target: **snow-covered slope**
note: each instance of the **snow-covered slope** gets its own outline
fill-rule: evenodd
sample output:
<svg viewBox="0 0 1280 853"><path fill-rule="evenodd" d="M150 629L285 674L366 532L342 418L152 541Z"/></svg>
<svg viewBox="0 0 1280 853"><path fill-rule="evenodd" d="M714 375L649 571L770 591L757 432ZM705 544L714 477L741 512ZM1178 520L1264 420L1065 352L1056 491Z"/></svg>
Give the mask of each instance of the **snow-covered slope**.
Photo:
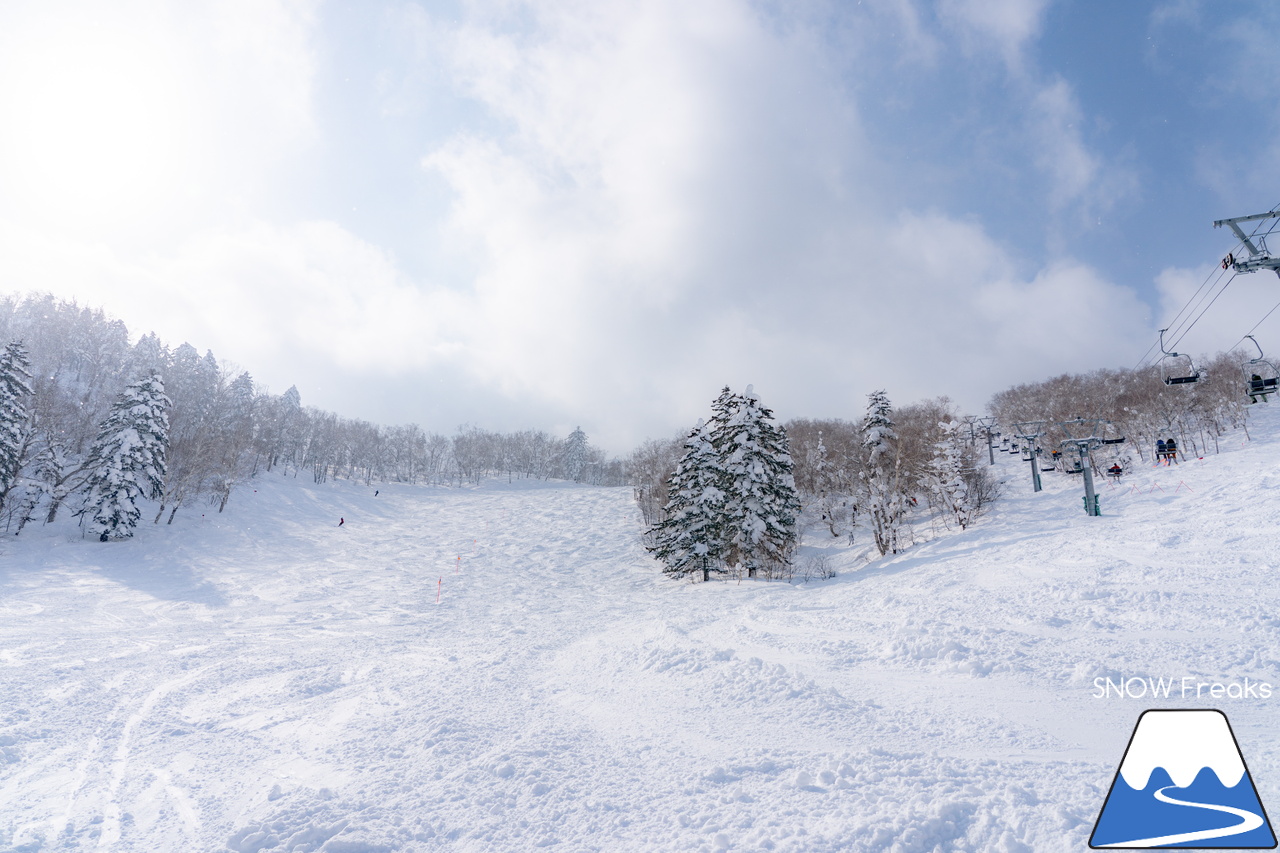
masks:
<svg viewBox="0 0 1280 853"><path fill-rule="evenodd" d="M1101 484L1103 517L1084 516L1079 481L1052 474L1037 495L1021 462L997 458L1010 480L1005 497L974 529L941 535L898 556L866 564L863 552L810 531L805 555L826 551L841 574L831 581L678 583L663 579L639 542L640 521L628 490L496 480L474 490L326 483L266 475L235 495L223 515L185 509L171 527L147 525L132 542L82 540L71 523L30 527L0 551L0 850L301 851L568 850L1014 851L1083 849L1137 718L1148 707L1219 707L1228 714L1264 804L1280 800L1280 742L1273 703L1280 700L1280 616L1274 574L1280 554L1280 407L1257 405L1251 434L1226 438L1222 453L1173 468L1142 468L1119 485ZM1173 685L1167 698L1098 697L1107 678L1134 694L1148 677ZM1276 699L1227 695L1246 681L1274 684Z"/></svg>

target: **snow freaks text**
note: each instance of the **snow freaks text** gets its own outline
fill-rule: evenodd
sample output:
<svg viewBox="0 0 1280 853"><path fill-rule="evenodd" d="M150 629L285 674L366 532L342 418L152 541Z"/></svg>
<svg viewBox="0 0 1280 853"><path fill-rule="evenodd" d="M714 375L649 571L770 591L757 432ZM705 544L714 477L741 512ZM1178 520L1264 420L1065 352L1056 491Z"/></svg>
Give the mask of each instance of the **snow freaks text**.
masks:
<svg viewBox="0 0 1280 853"><path fill-rule="evenodd" d="M1135 676L1127 678L1097 677L1093 679L1093 699L1121 699L1180 698L1187 699L1271 699L1273 692L1272 683L1257 681L1246 677L1241 680L1225 682L1206 681L1196 677L1186 676L1178 678Z"/></svg>

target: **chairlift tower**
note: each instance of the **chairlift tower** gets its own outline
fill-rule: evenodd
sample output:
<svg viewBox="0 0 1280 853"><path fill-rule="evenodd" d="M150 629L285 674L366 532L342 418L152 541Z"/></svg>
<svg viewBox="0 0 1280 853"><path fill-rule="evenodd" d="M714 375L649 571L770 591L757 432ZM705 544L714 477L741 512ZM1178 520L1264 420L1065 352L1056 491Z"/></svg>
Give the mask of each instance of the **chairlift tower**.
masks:
<svg viewBox="0 0 1280 853"><path fill-rule="evenodd" d="M975 422L979 428L985 431L989 457L989 465L994 465L994 454L992 442L992 436L993 430L996 425L996 418L991 416L976 418Z"/></svg>
<svg viewBox="0 0 1280 853"><path fill-rule="evenodd" d="M1077 449L1085 486L1084 506L1086 514L1092 516L1100 516L1099 500L1094 487L1090 451L1108 442L1101 437L1102 427L1109 423L1104 419L1091 419L1077 418L1070 421L1058 422L1057 424L1069 438L1059 444L1063 447L1072 445Z"/></svg>
<svg viewBox="0 0 1280 853"><path fill-rule="evenodd" d="M1030 458L1034 493L1042 490L1042 484L1040 474L1038 458L1040 450L1037 440L1047 433L1044 428L1048 421L1037 421L1035 422L1019 422L1014 424L1017 437L1027 442L1030 450Z"/></svg>
<svg viewBox="0 0 1280 853"><path fill-rule="evenodd" d="M1238 223L1276 218L1280 218L1280 209L1266 213L1218 220L1213 223L1214 227L1228 226L1245 246L1250 255L1248 259L1240 259L1229 253L1221 263L1223 269L1231 269L1238 273L1251 273L1263 269L1270 270L1280 276L1280 258L1271 257L1264 238L1259 238L1256 244L1240 227Z"/></svg>

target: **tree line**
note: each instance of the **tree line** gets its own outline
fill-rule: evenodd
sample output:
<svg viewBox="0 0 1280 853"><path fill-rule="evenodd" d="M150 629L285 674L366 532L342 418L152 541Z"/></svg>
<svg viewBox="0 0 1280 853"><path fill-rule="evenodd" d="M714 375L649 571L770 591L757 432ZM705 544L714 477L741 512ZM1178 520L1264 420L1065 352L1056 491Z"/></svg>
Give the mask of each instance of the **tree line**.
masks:
<svg viewBox="0 0 1280 853"><path fill-rule="evenodd" d="M171 350L152 332L132 343L126 326L99 310L44 294L0 297L0 407L0 527L15 535L36 518L52 523L68 505L99 536L105 524L114 538L129 535L137 524L140 501L151 501L154 522L171 521L183 506L212 505L223 511L238 485L262 471L309 475L316 484L331 479L449 485L476 483L486 477L565 479L601 485L625 485L625 464L593 446L580 428L561 438L536 429L501 434L466 424L450 437L427 431L414 424L388 427L303 405L296 386L276 395L256 385L250 373L229 366L185 343ZM142 445L152 447L152 457L143 459Z"/></svg>
<svg viewBox="0 0 1280 853"><path fill-rule="evenodd" d="M1240 367L1249 357L1234 351L1203 360L1202 379L1193 383L1165 385L1158 366L1129 369L1101 369L1079 374L1065 374L1038 382L1018 385L995 394L988 408L1008 435L1016 423L1046 421L1046 435L1039 441L1041 448L1052 449L1069 436L1055 424L1079 418L1107 420L1111 436L1127 438L1110 453L1091 456L1095 470L1117 461L1127 468L1134 454L1142 461L1152 460L1156 441L1174 437L1183 453L1197 456L1219 451L1219 440L1227 431L1247 427L1248 395Z"/></svg>
<svg viewBox="0 0 1280 853"><path fill-rule="evenodd" d="M997 496L997 486L952 404L944 398L894 409L884 391L871 393L862 421L796 419L774 428L771 411L762 405L749 387L745 395L725 388L712 406L712 416L678 440L645 442L627 461L636 497L645 521L647 545L672 576L710 578L711 574L740 570L748 576L789 576L803 516L835 537L853 537L855 529L864 529L880 554L897 553L914 543L913 520L925 515L946 526L968 527Z"/></svg>
<svg viewBox="0 0 1280 853"><path fill-rule="evenodd" d="M778 429L786 449L787 472L800 503L799 518L826 530L833 538L864 533L882 556L914 545L916 524L925 521L965 529L1000 493L986 462L985 435L945 397L894 408L882 390L869 395L866 413L858 423L839 419L792 419ZM1017 433L1019 424L1039 424L1039 447L1047 453L1072 436L1058 424L1079 419L1105 421L1103 437L1127 439L1089 457L1095 470L1154 458L1156 441L1174 438L1184 454L1201 455L1219 450L1219 439L1230 430L1247 428L1248 408L1261 393L1251 394L1240 367L1249 363L1249 355L1234 351L1201 360L1200 382L1166 385L1158 365L1135 369L1103 369L1014 386L994 395L988 407L1005 439ZM688 473L690 465L723 465L723 452L715 437L722 424L715 417L683 438L646 442L629 457L626 465L644 521L648 545L673 575L700 574L704 579L741 561L713 532L733 523L706 520L707 513L691 512L690 482L705 495L703 510L724 499ZM671 544L672 528L688 528L682 535L696 544L699 536L711 535L713 543L700 545L696 561ZM789 546L775 552L790 557L795 540L785 540Z"/></svg>
<svg viewBox="0 0 1280 853"><path fill-rule="evenodd" d="M45 294L0 298L0 426L0 527L13 534L35 519L53 522L68 506L95 532L107 525L118 536L138 523L132 511L103 497L128 479L135 509L146 499L156 524L193 505L226 506L237 486L262 471L309 476L318 484L331 479L459 486L489 477L563 479L592 484L633 486L651 548L665 542L664 563L705 576L732 568L766 575L789 570L799 529L813 525L837 538L865 534L882 555L913 545L917 524L966 527L997 496L997 488L978 456L985 453L955 407L945 396L895 408L882 390L871 395L861 420L797 418L775 427L770 413L752 393L721 392L709 419L676 438L647 441L623 459L609 458L578 428L564 438L533 429L501 433L466 424L447 437L412 424L388 427L303 405L295 386L278 395L256 385L251 375L185 343L171 350L152 332L132 343L125 325L102 312ZM1008 434L1017 422L1049 421L1041 446L1049 448L1066 437L1052 424L1079 417L1108 419L1113 434L1129 437L1119 452L1146 459L1157 439L1175 437L1185 452L1203 455L1227 430L1246 426L1247 395L1238 370L1247 357L1233 352L1207 360L1204 381L1168 387L1157 369L1106 369L1016 386L995 394L988 408ZM754 463L774 472L770 488L794 490L796 507L750 523L777 524L769 536L752 543L743 519L746 505L724 478L737 440L724 432L735 418L768 452ZM690 489L702 488L698 499L727 502L715 513L703 513L711 538L693 563L671 548L675 517L693 519Z"/></svg>

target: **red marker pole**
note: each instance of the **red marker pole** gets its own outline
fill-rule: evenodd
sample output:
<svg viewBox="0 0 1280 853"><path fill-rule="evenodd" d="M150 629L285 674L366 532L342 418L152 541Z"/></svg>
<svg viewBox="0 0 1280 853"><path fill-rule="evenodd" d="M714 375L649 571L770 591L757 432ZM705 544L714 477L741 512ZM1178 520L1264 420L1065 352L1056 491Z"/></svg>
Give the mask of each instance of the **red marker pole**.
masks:
<svg viewBox="0 0 1280 853"><path fill-rule="evenodd" d="M440 599L442 584L442 578L440 578L438 582L437 605L440 603Z"/></svg>

